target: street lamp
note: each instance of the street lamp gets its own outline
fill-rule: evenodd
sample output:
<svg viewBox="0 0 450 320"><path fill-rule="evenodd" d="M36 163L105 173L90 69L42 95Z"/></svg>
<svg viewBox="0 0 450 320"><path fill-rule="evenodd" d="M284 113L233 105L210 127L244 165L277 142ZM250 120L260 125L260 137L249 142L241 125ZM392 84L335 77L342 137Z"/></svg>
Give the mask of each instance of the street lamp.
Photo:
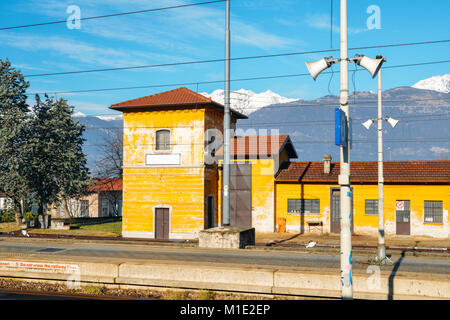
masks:
<svg viewBox="0 0 450 320"><path fill-rule="evenodd" d="M340 186L340 223L341 227L340 238L340 244L341 290L343 299L353 299L352 270L352 250L351 227L351 209L350 164L349 126L350 122L348 96L348 62L356 63L366 69L370 73L372 77L375 77L379 71L383 62L385 61L383 57L378 56L374 59L361 55L349 58L347 52L347 27L346 0L342 0L341 5L341 55L339 60L332 57L327 57L314 62L306 62L306 65L314 81L320 73L328 68L336 62L340 62L340 108L338 113L343 115L338 117L343 119L342 125L336 122L336 127L340 130L339 139L336 143L340 146L340 173L338 177L338 182Z"/></svg>
<svg viewBox="0 0 450 320"><path fill-rule="evenodd" d="M385 120L394 128L398 124L399 120L394 119L390 117L383 118L382 115L381 81L381 73L380 68L382 63L386 61L386 60L382 55L377 56L377 60L382 60L378 68L378 119L370 119L361 124L369 131L371 125L377 120L378 124L378 223L379 221L378 232L377 259L380 264L385 264L387 259L386 256L385 235L384 224L384 187L383 164L383 151L382 128L382 121Z"/></svg>

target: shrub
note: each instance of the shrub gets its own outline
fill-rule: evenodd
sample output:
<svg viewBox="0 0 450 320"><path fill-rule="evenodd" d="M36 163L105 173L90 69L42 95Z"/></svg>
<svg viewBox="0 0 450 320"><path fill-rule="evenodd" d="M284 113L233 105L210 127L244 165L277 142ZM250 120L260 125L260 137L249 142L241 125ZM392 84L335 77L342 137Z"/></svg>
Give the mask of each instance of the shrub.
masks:
<svg viewBox="0 0 450 320"><path fill-rule="evenodd" d="M0 213L1 219L0 217L1 222L14 222L15 220L15 214L14 210L10 209L6 210L4 210L0 211Z"/></svg>
<svg viewBox="0 0 450 320"><path fill-rule="evenodd" d="M82 288L83 293L91 295L100 295L104 293L106 289L105 287L99 286L89 285L87 286Z"/></svg>
<svg viewBox="0 0 450 320"><path fill-rule="evenodd" d="M24 216L25 220L33 220L37 217L37 213L34 213L30 211L29 212L25 212Z"/></svg>

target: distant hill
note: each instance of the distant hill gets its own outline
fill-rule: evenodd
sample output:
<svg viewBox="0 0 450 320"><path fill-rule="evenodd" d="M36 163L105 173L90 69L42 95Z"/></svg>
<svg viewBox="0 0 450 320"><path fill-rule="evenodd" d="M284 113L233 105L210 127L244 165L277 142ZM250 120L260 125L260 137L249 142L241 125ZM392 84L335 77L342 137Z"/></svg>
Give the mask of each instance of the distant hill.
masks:
<svg viewBox="0 0 450 320"><path fill-rule="evenodd" d="M450 93L444 93L431 90L418 89L409 87L398 87L383 92L383 117L389 116L400 121L395 128L391 128L388 123L383 122L384 154L384 160L440 159L449 157L450 145ZM249 115L249 119L238 121L238 128L245 130L252 128L257 131L267 129L270 135L270 130L279 130L279 134L289 134L298 152L300 160L322 160L324 154L329 153L335 160L339 160L339 148L334 145L334 109L339 106L339 97L329 95L315 100L300 100L290 103L267 106ZM371 118L377 118L377 94L369 92L358 92L350 97L350 115L352 119L352 130L353 144L351 154L351 160L377 160L377 136L376 123L368 131L360 124Z"/></svg>
<svg viewBox="0 0 450 320"><path fill-rule="evenodd" d="M88 116L79 114L74 116L74 119L78 121L86 126L84 137L86 140L83 147L83 151L87 154L87 163L92 173L97 161L99 158L101 150L101 145L105 144L104 140L109 134L109 130L123 130L123 121L121 116L110 117L108 116Z"/></svg>
<svg viewBox="0 0 450 320"><path fill-rule="evenodd" d="M387 123L383 122L385 160L401 160L450 159L450 93L407 87L398 87L383 92L383 116L401 120L393 130ZM271 130L278 130L280 134L289 134L297 150L300 160L322 160L324 154L330 153L334 160L339 160L339 148L334 145L334 108L339 107L339 96L328 95L314 100L296 100L292 102L273 104L266 106L257 105L258 110L249 114L249 120L239 120L237 126L247 134L264 134L264 128L269 135ZM351 153L351 160L377 160L377 142L376 123L368 131L360 124L366 120L377 116L377 94L370 92L358 92L350 97L350 112L353 124L352 128L353 146ZM88 165L92 171L99 156L99 149L108 130L121 130L123 125L122 116L89 116L78 114L75 118L86 126L84 151L88 154ZM247 108L253 108L250 102Z"/></svg>

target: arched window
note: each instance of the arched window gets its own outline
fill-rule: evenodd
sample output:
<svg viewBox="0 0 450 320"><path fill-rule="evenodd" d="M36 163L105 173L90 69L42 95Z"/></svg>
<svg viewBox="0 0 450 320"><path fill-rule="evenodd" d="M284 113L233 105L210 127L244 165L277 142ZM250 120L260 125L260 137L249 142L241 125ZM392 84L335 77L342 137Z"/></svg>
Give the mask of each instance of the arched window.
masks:
<svg viewBox="0 0 450 320"><path fill-rule="evenodd" d="M170 131L168 130L158 130L156 133L156 150L170 150Z"/></svg>

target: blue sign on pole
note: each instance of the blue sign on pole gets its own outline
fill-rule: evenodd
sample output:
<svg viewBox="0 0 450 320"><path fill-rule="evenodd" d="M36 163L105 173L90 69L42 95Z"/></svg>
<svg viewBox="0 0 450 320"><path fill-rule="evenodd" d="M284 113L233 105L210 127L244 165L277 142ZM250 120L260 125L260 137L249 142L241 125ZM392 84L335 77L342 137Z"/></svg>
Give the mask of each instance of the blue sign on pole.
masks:
<svg viewBox="0 0 450 320"><path fill-rule="evenodd" d="M347 134L348 130L345 113L340 108L336 108L335 111L335 144L339 146L343 146L346 147L347 145Z"/></svg>

